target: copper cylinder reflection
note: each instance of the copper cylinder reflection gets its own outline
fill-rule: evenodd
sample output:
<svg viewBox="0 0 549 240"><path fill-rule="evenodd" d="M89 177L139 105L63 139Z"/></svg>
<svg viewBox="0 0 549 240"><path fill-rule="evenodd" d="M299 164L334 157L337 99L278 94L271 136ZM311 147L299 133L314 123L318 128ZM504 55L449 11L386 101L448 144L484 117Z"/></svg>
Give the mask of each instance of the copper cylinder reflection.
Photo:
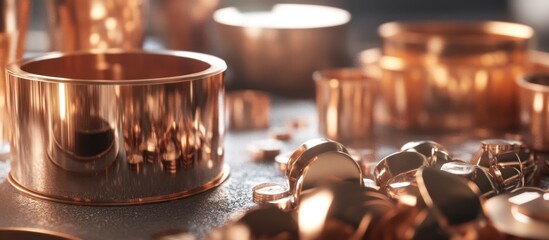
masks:
<svg viewBox="0 0 549 240"><path fill-rule="evenodd" d="M124 48L124 49L141 48L143 42L146 20L145 16L148 9L148 0L92 0L88 1L68 0L52 0L46 2L48 11L49 22L50 50L61 51L69 51L93 49Z"/></svg>
<svg viewBox="0 0 549 240"><path fill-rule="evenodd" d="M51 160L65 170L79 172L90 172L102 170L112 164L118 153L118 142L116 142L117 118L117 112L118 108L114 88L97 85L91 85L60 83L55 87L48 90L46 95L51 102L48 119L50 123L48 153Z"/></svg>
<svg viewBox="0 0 549 240"><path fill-rule="evenodd" d="M153 10L152 19L153 29L158 31L161 38L164 40L166 48L173 49L186 50L204 52L208 50L207 28L213 12L219 3L219 0L156 0L151 2L151 9Z"/></svg>
<svg viewBox="0 0 549 240"><path fill-rule="evenodd" d="M520 112L521 122L526 131L528 136L525 141L529 147L539 151L549 151L549 73L540 73L536 74L531 74L518 78L517 82L520 89L519 95L520 97Z"/></svg>
<svg viewBox="0 0 549 240"><path fill-rule="evenodd" d="M331 139L343 142L350 143L363 140L372 134L374 125L373 120L377 81L376 79L369 77L360 69L343 68L341 69L334 69L315 72L313 75L316 85L316 100L320 133Z"/></svg>
<svg viewBox="0 0 549 240"><path fill-rule="evenodd" d="M212 56L189 52L161 51L152 52L111 50L106 52L55 53L32 59L19 61L8 66L9 77L7 82L9 114L12 119L13 139L11 143L14 163L10 175L10 182L20 190L41 198L70 203L104 205L131 204L160 201L192 195L218 185L226 178L228 173L223 161L224 111L224 87L223 72L227 66L222 60Z"/></svg>
<svg viewBox="0 0 549 240"><path fill-rule="evenodd" d="M382 51L383 55L380 64L382 71L381 92L393 126L406 129L450 130L465 129L504 129L518 126L518 106L514 78L523 72L528 60L529 41L534 32L530 27L518 24L499 22L427 22L405 23L391 22L381 26L378 31L383 39Z"/></svg>
<svg viewBox="0 0 549 240"><path fill-rule="evenodd" d="M4 69L7 64L22 57L26 38L27 26L30 4L30 0L0 0L0 12L1 16L0 27L0 68L2 69L0 72L0 158L6 158L10 151L4 147L8 145L9 131L8 123L9 119L6 114L6 91L5 74Z"/></svg>

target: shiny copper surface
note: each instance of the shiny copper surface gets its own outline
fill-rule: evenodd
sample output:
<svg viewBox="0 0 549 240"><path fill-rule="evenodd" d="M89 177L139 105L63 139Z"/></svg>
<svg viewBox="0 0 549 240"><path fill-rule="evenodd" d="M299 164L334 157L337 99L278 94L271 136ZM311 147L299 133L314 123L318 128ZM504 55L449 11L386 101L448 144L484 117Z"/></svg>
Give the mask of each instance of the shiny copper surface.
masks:
<svg viewBox="0 0 549 240"><path fill-rule="evenodd" d="M383 188L389 183L389 180L402 174L414 174L420 168L428 166L429 164L426 157L421 154L417 152L400 152L394 153L384 158L378 162L374 170L375 179L378 185Z"/></svg>
<svg viewBox="0 0 549 240"><path fill-rule="evenodd" d="M0 228L0 239L14 239L37 240L78 240L81 239L67 234L47 230L32 228L22 228L13 227L9 228Z"/></svg>
<svg viewBox="0 0 549 240"><path fill-rule="evenodd" d="M283 198L288 197L290 194L288 187L284 185L273 183L262 183L253 187L252 192L252 197L254 202L258 204L264 204L273 201L279 200Z"/></svg>
<svg viewBox="0 0 549 240"><path fill-rule="evenodd" d="M517 79L517 82L520 89L519 93L520 99L520 110L521 122L527 133L526 144L535 150L546 152L549 151L549 127L548 123L549 117L549 73L539 73L524 76Z"/></svg>
<svg viewBox="0 0 549 240"><path fill-rule="evenodd" d="M409 142L405 144L401 147L401 151L412 151L417 152L421 154L426 157L428 162L430 166L436 166L440 168L443 164L453 161L449 155L449 151L445 147L438 143L433 141L427 140L421 140L419 141L415 141Z"/></svg>
<svg viewBox="0 0 549 240"><path fill-rule="evenodd" d="M8 108L12 123L13 135L11 144L13 162L9 180L20 189L39 197L70 203L106 205L129 204L160 201L187 196L217 186L227 177L228 171L224 163L223 137L225 132L224 115L224 86L223 73L226 67L222 60L212 56L190 52L160 51L149 52L112 50L105 52L53 53L32 59L19 61L8 66Z"/></svg>
<svg viewBox="0 0 549 240"><path fill-rule="evenodd" d="M226 93L226 103L229 125L229 129L234 130L244 130L268 128L270 121L270 95L264 92L252 90L242 90L240 91L234 91Z"/></svg>
<svg viewBox="0 0 549 240"><path fill-rule="evenodd" d="M22 57L24 49L26 37L28 17L30 8L30 0L2 0L0 3L0 66L1 70L0 73L0 159L4 159L9 155L9 151L4 147L8 145L9 129L9 119L6 113L6 91L5 74L4 69L7 64Z"/></svg>
<svg viewBox="0 0 549 240"><path fill-rule="evenodd" d="M473 227L482 225L486 221L479 196L479 190L473 183L463 178L432 168L425 168L418 170L417 179L419 189L422 197L426 204L430 208L441 227L446 228L450 232L463 232Z"/></svg>
<svg viewBox="0 0 549 240"><path fill-rule="evenodd" d="M524 208L528 208L532 204L542 204L549 205L549 201L544 196L543 192L540 193L538 189L526 189L526 190L503 194L492 198L486 201L484 205L485 212L492 221L496 229L506 234L520 238L529 239L546 239L549 234L549 221L537 218L537 217L527 212L521 212ZM537 206L536 213L546 217L549 213L549 208L545 207Z"/></svg>
<svg viewBox="0 0 549 240"><path fill-rule="evenodd" d="M316 84L316 101L317 107L319 132L328 138L348 144L363 141L368 137L373 135L374 127L374 122L375 102L377 95L377 79L370 78L362 69L344 68L318 71L313 74L313 78Z"/></svg>
<svg viewBox="0 0 549 240"><path fill-rule="evenodd" d="M116 48L130 49L141 48L143 41L146 24L145 22L148 9L148 1L144 0L97 0L89 1L67 0L52 0L46 2L49 20L50 50L59 51L67 51Z"/></svg>
<svg viewBox="0 0 549 240"><path fill-rule="evenodd" d="M206 52L209 50L207 29L211 20L211 16L218 4L220 0L156 0L150 2L151 6L152 30L157 32L163 40L166 48L202 52Z"/></svg>
<svg viewBox="0 0 549 240"><path fill-rule="evenodd" d="M403 129L442 130L487 129L491 130L517 127L519 123L517 89L511 82L519 75L524 72L529 60L528 52L530 39L534 32L529 26L502 22L394 22L380 25L379 32L383 42L382 47L383 57L378 61L383 73L380 88L390 124L395 127Z"/></svg>
<svg viewBox="0 0 549 240"><path fill-rule="evenodd" d="M330 7L301 4L273 4L256 9L249 7L230 7L217 10L213 15L220 46L220 56L227 60L232 76L233 83L236 87L259 89L289 96L300 97L312 97L314 93L314 84L310 79L311 73L319 69L345 66L349 65L349 57L347 53L347 32L351 15L346 10Z"/></svg>
<svg viewBox="0 0 549 240"><path fill-rule="evenodd" d="M357 162L349 155L347 149L339 143L325 138L315 138L307 141L298 147L290 157L286 166L286 170L285 174L291 194L298 202L302 190L310 189L323 180L328 179L336 179L356 182L357 184L362 185L363 182L361 169Z"/></svg>

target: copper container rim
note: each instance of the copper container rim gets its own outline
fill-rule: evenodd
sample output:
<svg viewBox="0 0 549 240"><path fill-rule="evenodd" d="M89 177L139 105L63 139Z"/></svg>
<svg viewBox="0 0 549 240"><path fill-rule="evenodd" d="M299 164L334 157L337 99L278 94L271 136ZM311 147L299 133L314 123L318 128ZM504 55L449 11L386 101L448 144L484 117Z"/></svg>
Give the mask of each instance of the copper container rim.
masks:
<svg viewBox="0 0 549 240"><path fill-rule="evenodd" d="M16 232L27 233L33 233L61 239L74 240L76 240L81 239L74 236L64 233L49 230L36 228L22 227L0 227L0 232L6 231L14 233ZM41 236L44 237L46 236Z"/></svg>
<svg viewBox="0 0 549 240"><path fill-rule="evenodd" d="M530 90L536 92L549 92L549 72L535 72L519 76L516 80L516 84L517 83L519 87ZM543 77L547 79L547 84L543 84L531 82L533 81L530 80L537 77Z"/></svg>
<svg viewBox="0 0 549 240"><path fill-rule="evenodd" d="M481 34L492 34L511 38L505 41L515 42L516 41L529 40L534 34L534 30L529 26L522 24L509 22L495 21L411 21L409 22L388 22L379 26L378 33L382 38L390 38L400 33L406 34L405 42L415 42L422 43L431 38L436 37L443 37L448 34L450 34L446 41L461 42L471 36L455 34L462 32Z"/></svg>
<svg viewBox="0 0 549 240"><path fill-rule="evenodd" d="M95 85L130 85L153 84L159 84L197 80L207 78L224 72L227 68L225 61L217 57L211 55L200 53L184 51L164 50L138 50L109 49L105 50L92 50L71 52L67 53L61 52L51 52L35 57L19 60L9 64L6 68L7 73L14 76L35 81L57 83L73 83ZM155 55L161 55L191 59L208 64L207 68L201 71L189 74L164 77L150 78L113 80L97 79L80 79L50 76L28 72L23 70L21 66L38 61L50 60L64 57L84 55L101 55L103 54L107 55L128 54Z"/></svg>
<svg viewBox="0 0 549 240"><path fill-rule="evenodd" d="M320 24L308 26L297 26L292 24L288 25L280 26L275 26L263 25L255 23L250 23L245 21L240 23L234 20L226 20L225 18L229 17L230 18L235 16L234 13L243 13L240 11L238 11L238 7L233 6L229 7L221 8L215 11L213 15L214 21L219 24L233 27L244 28L270 29L285 30L298 30L317 29L341 26L349 23L351 19L351 14L347 10L335 7L329 6L320 5L312 4L300 4L282 3L280 4L274 4L273 9L280 5L285 6L292 5L290 6L309 7L313 7L317 9L321 9L325 11L332 11L333 15L337 14L341 16L341 20L340 18L339 21L334 21L334 23L324 24L325 25ZM330 17L324 15L323 18ZM298 11L296 14L300 14Z"/></svg>

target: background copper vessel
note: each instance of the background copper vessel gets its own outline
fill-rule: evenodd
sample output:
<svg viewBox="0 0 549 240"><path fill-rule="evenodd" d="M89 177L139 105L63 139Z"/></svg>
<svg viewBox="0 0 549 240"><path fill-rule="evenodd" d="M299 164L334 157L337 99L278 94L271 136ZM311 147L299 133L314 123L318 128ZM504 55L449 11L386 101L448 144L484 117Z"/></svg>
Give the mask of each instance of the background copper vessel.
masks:
<svg viewBox="0 0 549 240"><path fill-rule="evenodd" d="M391 126L406 129L441 130L474 129L501 129L518 127L518 119L517 89L513 80L524 71L528 61L528 51L531 39L534 33L530 27L518 24L501 22L390 22L379 27L379 33L382 38L382 48L383 56L379 62L382 72L381 91Z"/></svg>
<svg viewBox="0 0 549 240"><path fill-rule="evenodd" d="M520 110L521 122L526 132L526 143L532 148L539 151L548 152L549 150L549 72L538 73L533 73L522 76L516 80L520 90L519 94L520 98Z"/></svg>
<svg viewBox="0 0 549 240"><path fill-rule="evenodd" d="M214 19L220 42L221 56L228 61L231 83L237 88L250 88L263 90L289 96L300 97L310 97L314 95L314 84L310 76L316 70L334 67L345 66L349 64L347 44L347 34L350 16L347 11L337 8L321 6L300 4L277 4L255 9L242 9L235 7L221 8L214 13Z"/></svg>
<svg viewBox="0 0 549 240"><path fill-rule="evenodd" d="M97 0L89 1L67 0L52 0L46 2L48 13L49 27L48 31L50 38L50 50L57 51L69 51L93 49L122 48L126 49L141 48L143 42L146 23L146 14L148 10L148 0Z"/></svg>
<svg viewBox="0 0 549 240"><path fill-rule="evenodd" d="M360 69L348 68L340 68L317 71L313 75L316 85L316 101L318 117L319 132L330 139L349 144L365 141L369 136L373 135L374 127L374 108L377 95L377 79L371 77L365 72Z"/></svg>
<svg viewBox="0 0 549 240"><path fill-rule="evenodd" d="M71 203L105 205L118 205L160 201L183 197L204 191L219 184L227 177L228 171L223 161L224 111L224 86L223 73L226 68L224 61L212 56L191 52L159 51L151 52L120 50L113 50L105 52L53 53L9 65L7 82L9 113L12 120L13 138L11 144L13 161L9 181L19 189L37 197Z"/></svg>
<svg viewBox="0 0 549 240"><path fill-rule="evenodd" d="M0 96L0 159L6 158L9 154L8 142L7 139L9 136L7 125L9 120L6 114L6 107L5 103L6 91L5 74L4 69L7 64L17 59L21 58L24 50L27 28L28 17L30 5L30 0L2 0L0 3L0 12L1 16L0 21Z"/></svg>
<svg viewBox="0 0 549 240"><path fill-rule="evenodd" d="M156 0L151 2L151 12L152 30L156 32L164 42L166 48L171 49L205 52L209 52L208 37L208 31L213 12L218 5L219 0Z"/></svg>

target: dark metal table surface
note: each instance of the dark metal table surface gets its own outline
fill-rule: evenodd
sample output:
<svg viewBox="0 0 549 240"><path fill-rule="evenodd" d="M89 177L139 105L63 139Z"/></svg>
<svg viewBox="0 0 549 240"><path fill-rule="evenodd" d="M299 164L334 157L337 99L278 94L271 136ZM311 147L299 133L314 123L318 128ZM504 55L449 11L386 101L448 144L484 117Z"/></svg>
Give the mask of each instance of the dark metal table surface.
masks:
<svg viewBox="0 0 549 240"><path fill-rule="evenodd" d="M153 235L172 230L183 230L194 234L200 239L204 238L213 228L221 226L256 205L251 200L251 189L254 185L265 182L283 183L284 179L273 162L252 162L246 151L246 145L255 140L267 138L267 131L260 131L230 132L225 139L226 159L231 169L231 174L228 180L219 187L198 195L183 199L161 203L119 207L100 207L69 205L34 199L16 191L6 180L9 169L9 162L0 161L0 227L14 227L37 228L71 234L82 239L151 239ZM466 160L479 146L479 142L466 133L461 132L443 135L419 133L408 133L377 128L375 137L369 140L365 146L373 161L377 161L382 157L396 151L398 147L407 141L420 138L437 140L451 149L453 156ZM275 99L271 111L271 126L280 126L292 119L307 119L308 126L295 132L292 140L284 144L285 151L293 150L301 143L313 137L318 137L315 105L311 100L297 100ZM543 179L541 185L547 188L547 180Z"/></svg>

